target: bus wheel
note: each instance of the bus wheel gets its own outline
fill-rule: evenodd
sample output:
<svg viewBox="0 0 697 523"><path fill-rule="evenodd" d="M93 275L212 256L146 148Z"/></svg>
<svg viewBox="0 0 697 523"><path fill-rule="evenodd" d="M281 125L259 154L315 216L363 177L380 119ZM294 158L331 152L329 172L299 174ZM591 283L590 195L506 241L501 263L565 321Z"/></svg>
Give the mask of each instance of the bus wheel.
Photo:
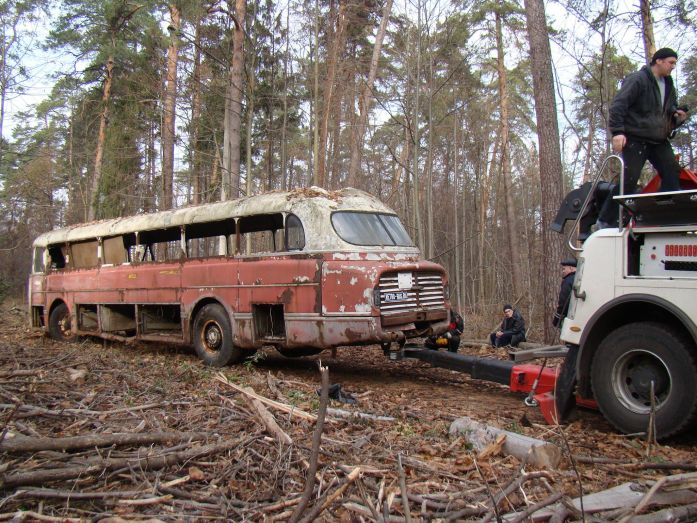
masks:
<svg viewBox="0 0 697 523"><path fill-rule="evenodd" d="M232 329L228 315L224 308L217 304L210 304L203 307L197 315L194 324L194 345L197 355L206 365L221 367L229 363L235 363L241 360L245 355L243 351L233 345Z"/></svg>
<svg viewBox="0 0 697 523"><path fill-rule="evenodd" d="M49 334L51 338L61 341L72 341L75 337L71 329L71 318L69 309L65 303L61 303L52 310L49 317Z"/></svg>
<svg viewBox="0 0 697 523"><path fill-rule="evenodd" d="M628 324L613 331L602 341L594 357L591 369L591 380L594 396L602 413L616 428L626 433L646 432L649 427L649 419L652 409L651 384L655 401L655 434L657 438L668 438L686 430L697 417L697 355L693 353L688 342L674 330L662 324L649 322Z"/></svg>

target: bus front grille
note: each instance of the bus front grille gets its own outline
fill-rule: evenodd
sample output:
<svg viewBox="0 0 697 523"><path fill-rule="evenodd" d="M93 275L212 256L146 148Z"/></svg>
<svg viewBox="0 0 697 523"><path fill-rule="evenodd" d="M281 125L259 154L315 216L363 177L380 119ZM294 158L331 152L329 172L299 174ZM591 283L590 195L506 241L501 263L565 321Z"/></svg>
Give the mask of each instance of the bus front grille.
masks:
<svg viewBox="0 0 697 523"><path fill-rule="evenodd" d="M445 304L444 288L442 274L435 272L420 272L412 271L408 273L402 273L401 277L398 273L385 273L380 278L378 287L380 312L384 315L400 314L444 308ZM411 274L411 286L404 284L409 278L408 274Z"/></svg>

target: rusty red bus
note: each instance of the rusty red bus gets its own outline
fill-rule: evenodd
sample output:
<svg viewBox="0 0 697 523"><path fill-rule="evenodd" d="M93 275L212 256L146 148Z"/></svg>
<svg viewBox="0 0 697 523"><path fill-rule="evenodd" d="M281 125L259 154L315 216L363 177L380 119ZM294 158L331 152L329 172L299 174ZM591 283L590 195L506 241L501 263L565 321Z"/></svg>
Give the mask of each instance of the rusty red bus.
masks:
<svg viewBox="0 0 697 523"><path fill-rule="evenodd" d="M332 192L313 188L262 194L233 200L71 226L42 234L33 243L33 268L28 285L31 325L57 339L67 340L85 335L125 341L141 340L193 345L199 357L209 365L219 366L236 362L264 346L273 346L286 356L305 355L340 346L403 343L406 339L446 331L448 320L449 303L447 275L440 265L423 260L394 211L369 194L350 188Z"/></svg>

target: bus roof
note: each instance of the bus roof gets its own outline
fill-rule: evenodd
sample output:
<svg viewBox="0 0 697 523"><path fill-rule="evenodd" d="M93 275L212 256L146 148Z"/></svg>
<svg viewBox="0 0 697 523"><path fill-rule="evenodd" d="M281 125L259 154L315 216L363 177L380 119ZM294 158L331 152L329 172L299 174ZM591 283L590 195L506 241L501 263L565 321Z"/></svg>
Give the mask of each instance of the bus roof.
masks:
<svg viewBox="0 0 697 523"><path fill-rule="evenodd" d="M324 215L336 210L348 210L394 214L396 213L371 194L352 188L330 191L316 187L270 192L236 199L132 216L109 219L74 225L40 234L34 241L34 246L39 247L70 242L76 242L98 238L151 230L158 230L186 225L216 221L240 217L274 213L295 213L303 220L312 220L314 216Z"/></svg>

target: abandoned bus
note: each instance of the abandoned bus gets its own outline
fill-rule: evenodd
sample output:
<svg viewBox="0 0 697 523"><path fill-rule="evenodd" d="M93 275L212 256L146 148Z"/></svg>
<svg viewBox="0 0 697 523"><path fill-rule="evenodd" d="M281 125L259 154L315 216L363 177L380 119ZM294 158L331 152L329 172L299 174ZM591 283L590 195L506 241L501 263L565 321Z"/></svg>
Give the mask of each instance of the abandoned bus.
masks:
<svg viewBox="0 0 697 523"><path fill-rule="evenodd" d="M32 273L28 285L31 326L47 331L52 338L67 340L82 334L117 340L142 340L193 345L199 357L209 365L220 366L236 362L263 346L273 346L286 356L307 355L338 346L402 343L408 338L444 332L447 328L449 305L447 276L440 265L423 260L396 214L376 198L364 192L349 188L333 192L313 188L263 194L239 199L72 226L42 234L34 241Z"/></svg>

